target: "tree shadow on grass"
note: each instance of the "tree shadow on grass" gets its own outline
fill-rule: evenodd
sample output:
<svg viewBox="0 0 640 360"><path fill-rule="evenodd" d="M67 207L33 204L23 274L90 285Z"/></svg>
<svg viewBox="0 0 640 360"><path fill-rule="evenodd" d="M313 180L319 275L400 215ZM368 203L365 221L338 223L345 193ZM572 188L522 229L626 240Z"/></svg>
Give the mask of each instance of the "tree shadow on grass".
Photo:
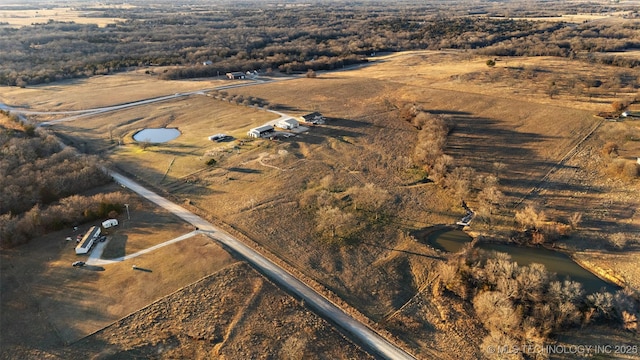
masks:
<svg viewBox="0 0 640 360"><path fill-rule="evenodd" d="M251 174L261 174L262 172L261 170L246 168L235 167L231 167L226 169L229 171L242 173Z"/></svg>
<svg viewBox="0 0 640 360"><path fill-rule="evenodd" d="M404 253L409 255L413 255L423 257L440 260L446 260L446 258L438 256L410 251L392 248L376 244L361 241L360 244L376 247L382 249Z"/></svg>
<svg viewBox="0 0 640 360"><path fill-rule="evenodd" d="M299 111L300 109L291 106L280 104L272 104L270 108L271 110L278 111Z"/></svg>
<svg viewBox="0 0 640 360"><path fill-rule="evenodd" d="M139 267L135 265L134 266L133 264L132 269L135 270L143 272L147 272L149 273L154 272L151 269Z"/></svg>
<svg viewBox="0 0 640 360"><path fill-rule="evenodd" d="M447 110L435 109L430 109L426 111L431 114L440 115L461 116L470 116L473 114L472 113L464 111Z"/></svg>
<svg viewBox="0 0 640 360"><path fill-rule="evenodd" d="M85 265L81 267L81 269L91 271L105 271L105 268L101 266L89 265Z"/></svg>
<svg viewBox="0 0 640 360"><path fill-rule="evenodd" d="M329 118L326 124L338 127L351 128L361 128L368 127L372 126L372 124L368 122L362 121L358 121L350 119L342 118Z"/></svg>

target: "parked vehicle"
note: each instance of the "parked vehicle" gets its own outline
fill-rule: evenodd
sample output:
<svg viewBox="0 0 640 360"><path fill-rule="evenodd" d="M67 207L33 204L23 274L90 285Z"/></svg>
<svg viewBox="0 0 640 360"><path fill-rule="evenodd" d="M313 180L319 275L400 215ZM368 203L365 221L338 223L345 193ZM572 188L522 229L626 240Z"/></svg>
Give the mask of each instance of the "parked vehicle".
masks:
<svg viewBox="0 0 640 360"><path fill-rule="evenodd" d="M216 135L209 136L209 140L217 142L220 142L231 138L231 137L225 134L214 134Z"/></svg>
<svg viewBox="0 0 640 360"><path fill-rule="evenodd" d="M116 226L119 224L117 219L109 219L103 222L102 223L102 227L106 229L111 227Z"/></svg>
<svg viewBox="0 0 640 360"><path fill-rule="evenodd" d="M75 267L80 267L85 266L85 262L81 261L76 261L72 263L72 266Z"/></svg>

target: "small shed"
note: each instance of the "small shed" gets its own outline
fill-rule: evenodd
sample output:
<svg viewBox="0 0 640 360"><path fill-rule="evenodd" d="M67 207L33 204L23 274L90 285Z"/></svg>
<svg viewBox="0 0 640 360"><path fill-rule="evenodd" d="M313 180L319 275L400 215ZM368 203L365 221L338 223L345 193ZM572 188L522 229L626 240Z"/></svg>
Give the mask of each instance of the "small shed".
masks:
<svg viewBox="0 0 640 360"><path fill-rule="evenodd" d="M118 220L116 219L109 219L102 222L102 227L106 229L111 227L119 225L118 224Z"/></svg>
<svg viewBox="0 0 640 360"><path fill-rule="evenodd" d="M264 125L262 126L250 129L247 134L250 137L258 138L266 136L274 132L274 127L270 125Z"/></svg>
<svg viewBox="0 0 640 360"><path fill-rule="evenodd" d="M230 72L226 74L227 78L231 80L240 79L245 79L246 76L245 73L241 72Z"/></svg>
<svg viewBox="0 0 640 360"><path fill-rule="evenodd" d="M308 123L317 124L324 124L325 120L324 116L318 112L314 112L309 114L302 116L303 121Z"/></svg>
<svg viewBox="0 0 640 360"><path fill-rule="evenodd" d="M287 130L295 129L299 126L299 122L296 120L292 118L286 118L288 119L283 119L277 122L276 126L279 128Z"/></svg>
<svg viewBox="0 0 640 360"><path fill-rule="evenodd" d="M99 236L101 232L101 228L97 226L92 226L87 232L75 248L76 254L86 254L90 251L92 246L93 246L94 242Z"/></svg>

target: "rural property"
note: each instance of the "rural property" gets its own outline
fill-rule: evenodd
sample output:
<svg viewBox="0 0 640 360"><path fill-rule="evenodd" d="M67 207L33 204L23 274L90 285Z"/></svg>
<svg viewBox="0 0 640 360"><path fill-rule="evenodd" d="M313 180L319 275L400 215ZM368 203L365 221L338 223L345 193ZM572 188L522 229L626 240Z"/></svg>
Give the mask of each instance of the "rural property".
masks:
<svg viewBox="0 0 640 360"><path fill-rule="evenodd" d="M286 2L222 4L154 4L0 5L1 48L10 49L0 60L0 359L127 359L132 358L259 359L572 359L577 357L640 359L640 195L640 16L637 2L550 2L548 6L508 0L482 4Z"/></svg>

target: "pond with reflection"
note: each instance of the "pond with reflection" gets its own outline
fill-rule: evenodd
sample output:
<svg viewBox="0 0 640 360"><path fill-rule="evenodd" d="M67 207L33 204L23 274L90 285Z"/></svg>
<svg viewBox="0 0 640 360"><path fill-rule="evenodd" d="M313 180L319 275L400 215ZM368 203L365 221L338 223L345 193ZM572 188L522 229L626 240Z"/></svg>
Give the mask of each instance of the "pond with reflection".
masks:
<svg viewBox="0 0 640 360"><path fill-rule="evenodd" d="M133 136L134 140L139 142L162 143L170 141L176 138L182 134L178 129L174 128L148 128L137 132Z"/></svg>

